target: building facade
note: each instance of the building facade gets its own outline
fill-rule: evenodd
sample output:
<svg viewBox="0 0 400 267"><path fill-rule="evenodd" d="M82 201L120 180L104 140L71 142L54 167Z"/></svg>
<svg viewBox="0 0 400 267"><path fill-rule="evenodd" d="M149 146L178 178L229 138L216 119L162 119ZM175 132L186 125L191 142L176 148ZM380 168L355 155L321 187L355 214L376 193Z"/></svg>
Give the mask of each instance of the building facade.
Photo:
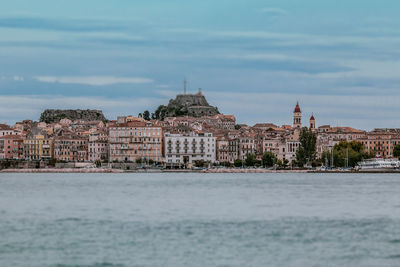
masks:
<svg viewBox="0 0 400 267"><path fill-rule="evenodd" d="M386 129L375 129L375 130L367 133L364 137L358 140L364 145L367 152L375 154L376 157L387 158L393 158L393 152L394 146L400 144L400 132L392 130Z"/></svg>
<svg viewBox="0 0 400 267"><path fill-rule="evenodd" d="M164 135L165 143L164 152L165 150L165 160L167 165L171 165L176 166L176 165L183 166L183 165L187 166L192 164L196 161L201 161L213 163L216 161L216 138L210 133L201 133L197 134L193 132L189 134L173 134L167 133Z"/></svg>
<svg viewBox="0 0 400 267"><path fill-rule="evenodd" d="M216 144L216 161L219 163L230 162L229 155L229 140L226 138L222 138L218 139L217 137Z"/></svg>
<svg viewBox="0 0 400 267"><path fill-rule="evenodd" d="M108 150L109 152L108 140L98 140L94 141L90 141L89 144L89 151L88 160L93 162L96 161L104 161L108 160Z"/></svg>
<svg viewBox="0 0 400 267"><path fill-rule="evenodd" d="M150 123L137 121L138 122L129 122L113 125L109 127L109 162L135 162L139 160L146 161L163 162L162 147L162 128L158 126L154 126Z"/></svg>
<svg viewBox="0 0 400 267"><path fill-rule="evenodd" d="M5 124L0 124L0 138L1 136L12 135L17 135L20 133L16 131L9 126Z"/></svg>
<svg viewBox="0 0 400 267"><path fill-rule="evenodd" d="M66 135L58 136L54 137L53 146L54 155L53 155L56 160L60 160L70 162L84 162L88 160L88 141L86 138L79 136L75 134L64 134Z"/></svg>
<svg viewBox="0 0 400 267"><path fill-rule="evenodd" d="M49 160L52 158L53 150L53 140L47 136L40 134L33 135L32 133L32 135L28 135L24 141L23 140L24 148L25 159L30 160Z"/></svg>
<svg viewBox="0 0 400 267"><path fill-rule="evenodd" d="M19 135L6 135L0 137L0 159L23 159L24 157L24 151L23 138Z"/></svg>
<svg viewBox="0 0 400 267"><path fill-rule="evenodd" d="M109 154L108 137L108 132L106 131L95 131L90 134L89 139L89 141L88 160L92 162L99 161L108 161Z"/></svg>

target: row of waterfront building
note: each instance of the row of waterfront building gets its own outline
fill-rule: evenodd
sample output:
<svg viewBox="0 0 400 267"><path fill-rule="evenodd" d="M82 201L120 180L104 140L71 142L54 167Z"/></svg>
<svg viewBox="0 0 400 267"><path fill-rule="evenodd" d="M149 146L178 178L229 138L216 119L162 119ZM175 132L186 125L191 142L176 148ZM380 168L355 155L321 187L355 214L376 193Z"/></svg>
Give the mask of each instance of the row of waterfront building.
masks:
<svg viewBox="0 0 400 267"><path fill-rule="evenodd" d="M27 120L17 123L12 127L0 123L0 159L15 159L33 161L42 161L53 160L61 162L145 162L150 163L154 162L175 165L187 165L197 161L202 161L212 163L233 163L236 159L245 160L248 154L254 154L259 160L266 151L274 153L278 159L289 164L295 159L297 150L300 146L299 135L302 125L302 113L298 103L293 111L293 125L278 126L271 123L259 123L252 126L237 124L234 116L218 114L214 116L192 117L167 117L163 121L155 120L147 121L140 117L126 116L110 122L94 121L88 121L63 119L56 123L49 124ZM341 141L360 141L368 152L372 152L378 157L389 158L393 156L393 147L400 143L400 129L376 129L369 132L348 127L333 127L326 125L316 127L316 119L312 115L307 126L317 134L317 155L321 156L323 152L331 150L333 146Z"/></svg>

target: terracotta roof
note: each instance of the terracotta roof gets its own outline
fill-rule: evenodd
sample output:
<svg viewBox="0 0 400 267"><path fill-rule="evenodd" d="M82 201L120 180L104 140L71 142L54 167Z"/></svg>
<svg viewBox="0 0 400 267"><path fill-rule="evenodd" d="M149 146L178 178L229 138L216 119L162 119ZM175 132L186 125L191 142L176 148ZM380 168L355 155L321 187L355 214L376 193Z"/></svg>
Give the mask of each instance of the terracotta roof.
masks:
<svg viewBox="0 0 400 267"><path fill-rule="evenodd" d="M68 135L59 136L55 136L54 139L55 140L86 140L86 138L80 136L75 134L66 134Z"/></svg>
<svg viewBox="0 0 400 267"><path fill-rule="evenodd" d="M253 126L255 128L278 128L277 125L276 125L272 123L258 123Z"/></svg>
<svg viewBox="0 0 400 267"><path fill-rule="evenodd" d="M9 125L5 124L0 124L0 130L12 130L12 129Z"/></svg>
<svg viewBox="0 0 400 267"><path fill-rule="evenodd" d="M302 111L301 110L298 101L294 110L294 113L298 113Z"/></svg>
<svg viewBox="0 0 400 267"><path fill-rule="evenodd" d="M123 123L110 126L110 128L117 127L162 127L160 126L152 125L151 123L142 121L130 121L132 122Z"/></svg>
<svg viewBox="0 0 400 267"><path fill-rule="evenodd" d="M18 135L4 135L6 136L1 136L0 139L21 139L21 140L23 139L22 136Z"/></svg>
<svg viewBox="0 0 400 267"><path fill-rule="evenodd" d="M332 127L329 132L333 132L338 133L338 132L349 133L364 133L364 131L362 130L356 129L349 127Z"/></svg>

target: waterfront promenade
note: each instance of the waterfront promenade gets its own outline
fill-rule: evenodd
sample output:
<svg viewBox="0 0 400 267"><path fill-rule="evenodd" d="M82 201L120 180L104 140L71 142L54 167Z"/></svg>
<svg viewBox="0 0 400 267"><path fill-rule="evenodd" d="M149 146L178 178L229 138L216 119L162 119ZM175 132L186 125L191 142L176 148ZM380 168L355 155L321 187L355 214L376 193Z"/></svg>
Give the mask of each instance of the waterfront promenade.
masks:
<svg viewBox="0 0 400 267"><path fill-rule="evenodd" d="M188 169L155 169L155 168L127 170L118 169L98 168L53 168L35 169L6 169L0 170L0 173L117 173L115 174L122 173L233 173L231 174L240 173L343 173L341 174L351 173L400 173L400 170L366 170L362 171L348 170L332 170L322 171L318 170L298 169L293 170L289 169L278 170L258 168L219 168L198 170Z"/></svg>

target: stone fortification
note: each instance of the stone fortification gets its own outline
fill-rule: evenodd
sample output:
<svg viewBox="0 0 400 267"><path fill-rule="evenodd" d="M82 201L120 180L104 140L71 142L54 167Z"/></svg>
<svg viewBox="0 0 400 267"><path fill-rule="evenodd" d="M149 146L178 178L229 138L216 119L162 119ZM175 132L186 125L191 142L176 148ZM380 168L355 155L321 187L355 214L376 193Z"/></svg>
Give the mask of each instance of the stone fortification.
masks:
<svg viewBox="0 0 400 267"><path fill-rule="evenodd" d="M181 116L186 115L194 117L209 116L213 116L219 114L219 112L217 108L210 105L209 104L206 99L202 94L200 90L198 94L181 94L177 95L175 99L170 99L167 109L167 115L172 117L177 116Z"/></svg>
<svg viewBox="0 0 400 267"><path fill-rule="evenodd" d="M78 120L93 121L102 121L104 122L108 120L104 117L102 110L82 110L78 109L74 110L63 110L47 109L41 114L40 119L41 122L51 123L55 123L60 121L62 119L66 118L71 120L72 121Z"/></svg>

